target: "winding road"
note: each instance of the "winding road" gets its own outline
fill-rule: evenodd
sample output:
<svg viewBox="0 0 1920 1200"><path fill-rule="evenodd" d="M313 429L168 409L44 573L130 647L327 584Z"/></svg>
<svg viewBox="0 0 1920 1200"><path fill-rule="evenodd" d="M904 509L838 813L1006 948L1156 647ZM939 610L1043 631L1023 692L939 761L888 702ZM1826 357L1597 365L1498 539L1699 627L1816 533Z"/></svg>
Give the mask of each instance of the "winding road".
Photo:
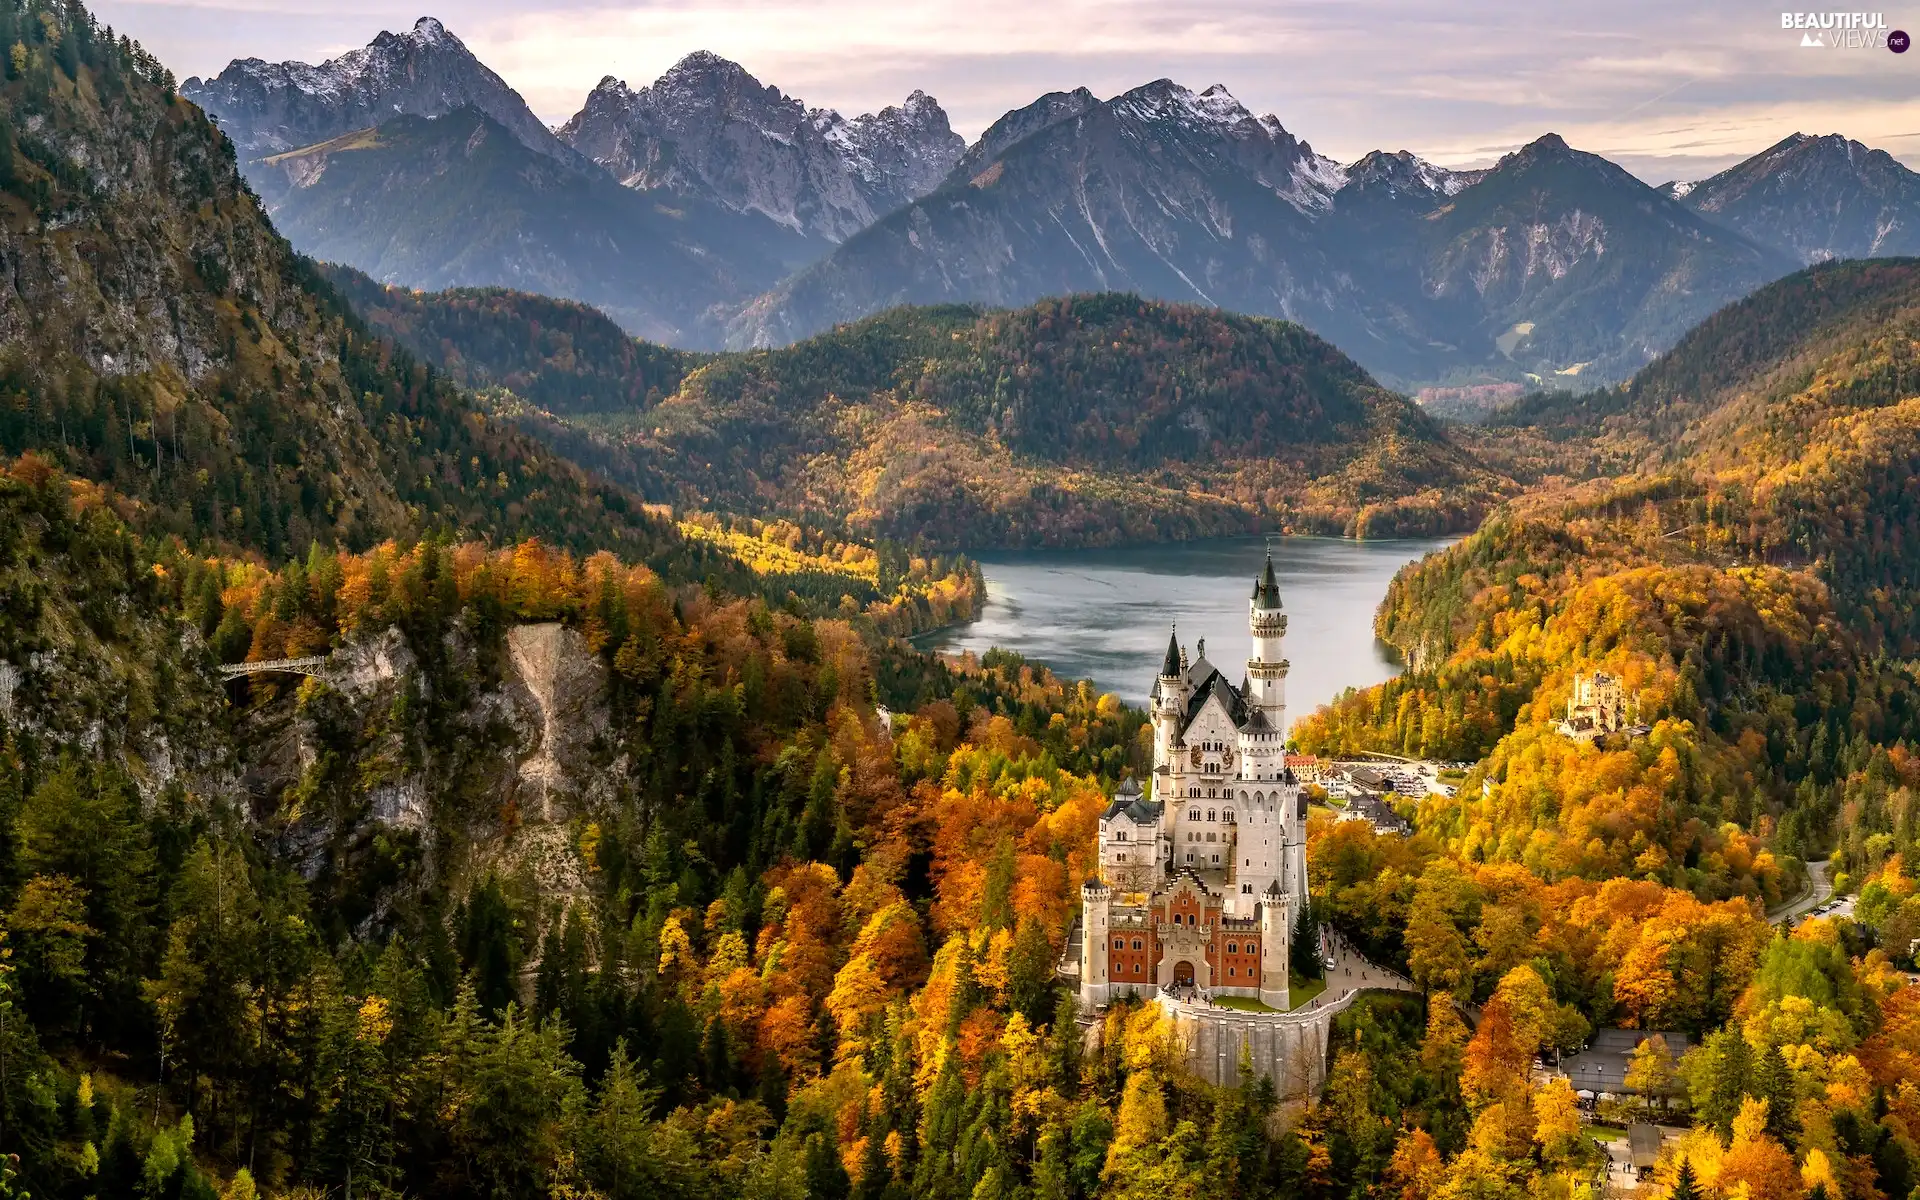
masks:
<svg viewBox="0 0 1920 1200"><path fill-rule="evenodd" d="M1825 903L1832 895L1833 890L1830 878L1828 860L1806 863L1809 882L1808 888L1795 898L1785 902L1768 911L1768 919L1776 924L1794 920Z"/></svg>

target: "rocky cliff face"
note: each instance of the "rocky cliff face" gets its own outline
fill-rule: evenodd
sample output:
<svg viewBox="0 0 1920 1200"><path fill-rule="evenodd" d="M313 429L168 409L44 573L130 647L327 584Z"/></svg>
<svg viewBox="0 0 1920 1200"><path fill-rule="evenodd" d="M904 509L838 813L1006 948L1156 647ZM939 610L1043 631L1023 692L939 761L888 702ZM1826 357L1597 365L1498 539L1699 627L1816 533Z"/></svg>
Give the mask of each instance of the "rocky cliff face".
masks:
<svg viewBox="0 0 1920 1200"><path fill-rule="evenodd" d="M1684 331L1718 307L1791 270L1793 263L1729 230L1718 228L1601 157L1574 150L1551 133L1503 159L1472 186L1461 191L1432 222L1420 287L1442 305L1473 312L1480 335L1492 339L1502 356L1543 378L1587 375L1621 379L1665 349Z"/></svg>
<svg viewBox="0 0 1920 1200"><path fill-rule="evenodd" d="M938 103L917 90L901 105L848 120L832 110L812 109L757 80L737 64L703 51L686 57L653 84L636 91L611 76L603 79L559 134L566 143L604 167L632 189L711 199L736 211L760 213L797 232L839 243L876 219L931 190L948 172L964 147Z"/></svg>
<svg viewBox="0 0 1920 1200"><path fill-rule="evenodd" d="M604 672L577 632L550 623L511 626L501 647L462 623L431 647L417 646L393 626L346 642L332 652L326 682L299 690L260 676L235 731L245 789L261 800L254 813L308 878L338 888L367 886L383 871L375 837L422 858L423 876L527 873L547 896L584 896L586 874L569 830L572 821L603 817L618 799L627 766L606 753L607 714ZM378 904L365 915L378 920Z"/></svg>
<svg viewBox="0 0 1920 1200"><path fill-rule="evenodd" d="M1832 259L1914 254L1920 251L1920 176L1884 152L1834 134L1816 137L1797 133L1750 159L1697 184L1670 184L1665 191L1696 212L1807 264Z"/></svg>
<svg viewBox="0 0 1920 1200"><path fill-rule="evenodd" d="M968 183L1009 148L1050 126L1079 116L1100 103L1092 93L1084 87L1067 92L1048 93L1027 106L1006 113L989 127L976 142L969 146L952 172L951 181L960 184Z"/></svg>
<svg viewBox="0 0 1920 1200"><path fill-rule="evenodd" d="M369 45L316 66L298 62L268 63L259 59L236 60L212 80L188 79L180 91L216 118L234 141L251 176L256 160L382 123L396 114L438 116L466 106L476 108L513 133L529 149L567 163L577 159L530 110L523 99L436 19L424 16L405 34L382 32Z"/></svg>

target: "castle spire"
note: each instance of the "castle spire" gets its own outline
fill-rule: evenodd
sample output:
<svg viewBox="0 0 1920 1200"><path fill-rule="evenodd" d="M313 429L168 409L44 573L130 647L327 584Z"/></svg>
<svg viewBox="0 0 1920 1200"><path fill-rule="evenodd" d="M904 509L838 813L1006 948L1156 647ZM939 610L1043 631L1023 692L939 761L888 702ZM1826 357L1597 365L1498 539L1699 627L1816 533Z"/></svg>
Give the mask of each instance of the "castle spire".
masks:
<svg viewBox="0 0 1920 1200"><path fill-rule="evenodd" d="M1177 637L1177 626L1172 628L1161 672L1161 677L1174 677L1179 675L1181 671L1180 660L1180 649Z"/></svg>
<svg viewBox="0 0 1920 1200"><path fill-rule="evenodd" d="M1282 606L1281 599L1270 551L1267 552L1263 573L1256 582L1252 596L1255 608L1265 610L1279 610Z"/></svg>

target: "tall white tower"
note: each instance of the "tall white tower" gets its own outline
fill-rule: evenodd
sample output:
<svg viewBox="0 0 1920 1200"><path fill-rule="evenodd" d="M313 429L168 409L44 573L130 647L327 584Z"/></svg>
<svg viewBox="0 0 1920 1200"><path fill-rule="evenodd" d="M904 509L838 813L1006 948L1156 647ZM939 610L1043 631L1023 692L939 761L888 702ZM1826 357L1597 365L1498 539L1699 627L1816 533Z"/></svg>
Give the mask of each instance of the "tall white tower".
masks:
<svg viewBox="0 0 1920 1200"><path fill-rule="evenodd" d="M1174 752L1188 697L1177 630L1172 630L1161 670L1156 682L1154 708L1151 715L1154 728L1154 761L1155 799L1164 803L1171 801L1171 794L1159 794L1162 783L1168 782L1167 775L1180 773L1177 756Z"/></svg>
<svg viewBox="0 0 1920 1200"><path fill-rule="evenodd" d="M1262 575L1255 585L1250 602L1250 626L1252 654L1247 664L1248 692L1246 703L1262 712L1270 729L1285 738L1285 680L1290 668L1282 650L1287 623L1269 551Z"/></svg>

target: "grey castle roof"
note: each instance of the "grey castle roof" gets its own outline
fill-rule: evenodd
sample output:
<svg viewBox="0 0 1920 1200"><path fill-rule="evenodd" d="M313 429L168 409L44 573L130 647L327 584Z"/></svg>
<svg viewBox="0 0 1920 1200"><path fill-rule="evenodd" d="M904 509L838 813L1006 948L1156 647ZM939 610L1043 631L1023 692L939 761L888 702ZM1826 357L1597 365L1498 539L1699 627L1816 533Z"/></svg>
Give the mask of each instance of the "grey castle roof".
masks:
<svg viewBox="0 0 1920 1200"><path fill-rule="evenodd" d="M1124 813L1135 826L1159 822L1163 809L1163 804L1145 799L1139 784L1130 775L1121 783L1101 820L1110 821Z"/></svg>
<svg viewBox="0 0 1920 1200"><path fill-rule="evenodd" d="M1237 728L1245 727L1248 720L1248 709L1240 690L1235 687L1203 658L1189 672L1189 680L1192 687L1182 721L1182 729L1192 724L1210 696L1218 695L1230 719Z"/></svg>

